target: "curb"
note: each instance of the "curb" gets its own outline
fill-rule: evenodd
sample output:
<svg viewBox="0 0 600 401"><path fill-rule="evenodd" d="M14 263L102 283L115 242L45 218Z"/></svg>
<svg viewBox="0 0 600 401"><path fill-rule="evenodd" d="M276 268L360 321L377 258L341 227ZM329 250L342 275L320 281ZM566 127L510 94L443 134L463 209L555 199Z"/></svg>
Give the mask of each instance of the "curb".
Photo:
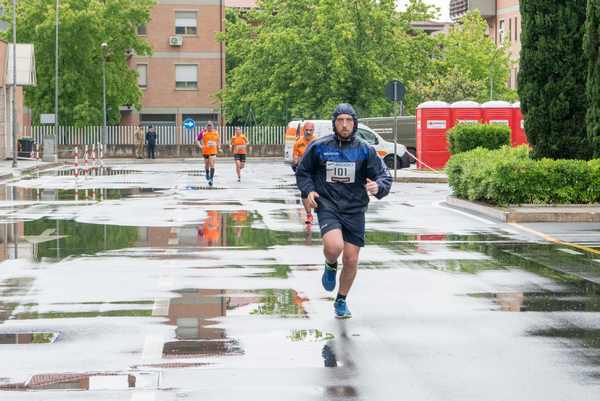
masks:
<svg viewBox="0 0 600 401"><path fill-rule="evenodd" d="M406 183L426 183L447 184L449 178L441 176L421 176L423 177L415 176L398 176L393 182Z"/></svg>
<svg viewBox="0 0 600 401"><path fill-rule="evenodd" d="M16 175L14 169L11 173L0 175L0 181L3 181L13 179L13 178L25 175L39 171L43 171L49 169L62 166L65 163L61 162L55 162L53 163L49 163L41 165L28 167L21 170L17 169L16 171L17 173Z"/></svg>
<svg viewBox="0 0 600 401"><path fill-rule="evenodd" d="M493 206L480 202L469 201L457 198L453 196L448 196L446 200L446 204L452 207L465 211L481 215L506 223L534 223L538 222L545 223L600 223L600 205L527 205L510 207L506 208Z"/></svg>

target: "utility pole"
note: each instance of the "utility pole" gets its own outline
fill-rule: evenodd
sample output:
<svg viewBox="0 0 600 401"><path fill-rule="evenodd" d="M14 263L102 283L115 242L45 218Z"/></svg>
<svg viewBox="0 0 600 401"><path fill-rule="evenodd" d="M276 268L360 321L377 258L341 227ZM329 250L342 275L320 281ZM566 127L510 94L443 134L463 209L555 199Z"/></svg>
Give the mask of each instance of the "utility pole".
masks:
<svg viewBox="0 0 600 401"><path fill-rule="evenodd" d="M105 41L101 44L102 52L102 62L103 84L103 129L104 145L107 146L108 144L107 120L106 92L106 52L108 45Z"/></svg>
<svg viewBox="0 0 600 401"><path fill-rule="evenodd" d="M60 0L56 0L56 11L55 34L55 114L55 131L56 147L60 143L59 136L59 71L59 20Z"/></svg>
<svg viewBox="0 0 600 401"><path fill-rule="evenodd" d="M16 86L17 82L16 63L16 10L17 0L12 0L13 10L13 44L12 63L13 67L12 86L11 90L12 92L12 97L11 101L12 107L12 127L13 149L13 160L12 167L15 168L17 167L17 149L16 126Z"/></svg>

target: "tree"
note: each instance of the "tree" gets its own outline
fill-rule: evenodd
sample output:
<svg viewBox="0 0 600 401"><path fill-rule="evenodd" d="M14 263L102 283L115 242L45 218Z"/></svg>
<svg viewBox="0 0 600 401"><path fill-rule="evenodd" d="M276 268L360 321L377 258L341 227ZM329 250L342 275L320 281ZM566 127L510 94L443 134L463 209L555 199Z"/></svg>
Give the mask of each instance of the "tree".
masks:
<svg viewBox="0 0 600 401"><path fill-rule="evenodd" d="M588 61L586 92L588 107L586 117L586 124L588 140L592 147L594 157L600 157L600 53L599 49L600 43L600 0L588 0L587 5L587 17L585 26L584 47L586 57Z"/></svg>
<svg viewBox="0 0 600 401"><path fill-rule="evenodd" d="M233 57L237 64L227 74L227 89L221 94L228 120L243 120L251 109L260 123L284 123L291 117L319 118L328 116L339 101L353 103L362 117L373 114L386 115L392 111L392 105L383 96L383 88L389 79L399 79L408 83L428 68L436 42L422 33L413 34L410 21L431 19L433 10L418 0L412 0L407 11L399 14L394 0L261 0L256 11L246 14L244 18L229 18L223 38L228 50L228 57Z"/></svg>
<svg viewBox="0 0 600 401"><path fill-rule="evenodd" d="M136 34L137 27L147 23L154 0L61 0L59 47L59 118L61 125L101 125L103 121L102 82L102 60L104 56L100 45L103 41L109 44L106 56L107 106L109 123L120 122L119 106L125 105L140 106L141 92L137 84L137 72L128 68L128 55L132 51L139 55L145 55L151 52L150 46ZM44 0L20 1L17 7L17 21L18 43L34 43L36 59L37 86L26 88L25 103L32 108L34 121L39 121L39 114L54 112L55 74L55 2ZM1 0L5 10L11 10L11 0ZM9 31L4 34L4 39L10 41L13 34ZM9 11L4 19L10 21L13 13Z"/></svg>
<svg viewBox="0 0 600 401"><path fill-rule="evenodd" d="M509 88L508 84L509 72L511 63L506 45L497 47L490 37L486 35L487 24L478 11L474 11L463 17L460 22L451 29L447 35L437 35L439 52L432 60L433 68L416 83L415 89L419 94L422 101L429 100L439 100L449 102L461 100L472 100L482 102L490 100L506 100L511 101L516 99L516 93Z"/></svg>
<svg viewBox="0 0 600 401"><path fill-rule="evenodd" d="M586 15L586 0L521 0L522 33L521 67L518 78L521 106L525 116L525 127L529 141L533 146L534 157L566 158L589 158L591 154L585 127L587 104L585 95L587 62L582 55L583 38Z"/></svg>

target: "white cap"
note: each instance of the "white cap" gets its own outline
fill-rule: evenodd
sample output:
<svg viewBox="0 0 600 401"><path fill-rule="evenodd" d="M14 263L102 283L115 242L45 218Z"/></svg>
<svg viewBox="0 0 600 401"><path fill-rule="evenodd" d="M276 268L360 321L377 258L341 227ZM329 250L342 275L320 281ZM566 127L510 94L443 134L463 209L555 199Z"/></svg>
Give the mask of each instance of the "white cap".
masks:
<svg viewBox="0 0 600 401"><path fill-rule="evenodd" d="M481 106L484 108L511 108L512 106L509 102L503 101L490 101L485 103Z"/></svg>
<svg viewBox="0 0 600 401"><path fill-rule="evenodd" d="M459 102L455 102L450 105L451 108L481 108L481 106L479 103L472 101L457 101Z"/></svg>
<svg viewBox="0 0 600 401"><path fill-rule="evenodd" d="M429 101L427 102L422 103L416 107L418 108L416 109L422 109L441 108L448 108L450 105L448 103L440 101Z"/></svg>

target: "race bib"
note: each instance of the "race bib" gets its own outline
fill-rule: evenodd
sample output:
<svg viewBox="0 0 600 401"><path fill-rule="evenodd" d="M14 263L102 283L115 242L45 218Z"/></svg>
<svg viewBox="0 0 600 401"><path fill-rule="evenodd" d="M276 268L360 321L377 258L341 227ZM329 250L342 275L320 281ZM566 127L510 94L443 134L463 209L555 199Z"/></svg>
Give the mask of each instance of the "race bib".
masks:
<svg viewBox="0 0 600 401"><path fill-rule="evenodd" d="M343 183L350 184L355 182L355 162L334 162L328 161L326 165L326 181L330 183Z"/></svg>
<svg viewBox="0 0 600 401"><path fill-rule="evenodd" d="M207 146L210 147L215 147L217 146L217 142L215 141L209 141L211 140L207 141Z"/></svg>

